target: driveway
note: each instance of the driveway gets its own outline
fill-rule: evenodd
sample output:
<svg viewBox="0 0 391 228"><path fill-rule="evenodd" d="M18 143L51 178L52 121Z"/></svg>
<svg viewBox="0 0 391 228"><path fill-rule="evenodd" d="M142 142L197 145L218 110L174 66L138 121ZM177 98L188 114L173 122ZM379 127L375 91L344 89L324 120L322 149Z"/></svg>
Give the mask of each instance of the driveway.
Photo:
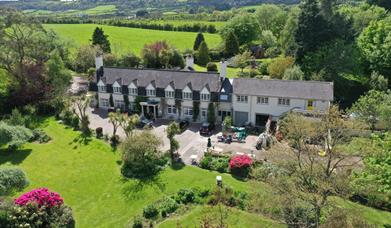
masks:
<svg viewBox="0 0 391 228"><path fill-rule="evenodd" d="M203 156L207 148L208 137L201 136L199 133L200 124L195 123L191 123L189 127L183 132L175 137L179 143L180 146L178 152L185 164L191 164L192 160L191 156L196 154L196 160L199 161ZM231 144L225 144L217 141L217 136L222 134L221 133L218 128L215 133L210 136L212 142L212 146L223 153L233 153L231 154L241 153L254 154L257 158L261 158L261 152L256 150L254 146L257 138L256 136L248 136L245 143L232 142ZM107 111L99 109L96 110L92 108L88 110L90 121L90 128L94 130L99 127L102 127L104 134L112 135L113 129L112 124L109 123ZM153 125L152 132L161 139L163 143L160 149L163 151L169 151L169 142L165 131L170 121L159 119ZM125 138L125 134L122 128L118 128L117 133L123 140ZM138 129L137 131L142 131Z"/></svg>

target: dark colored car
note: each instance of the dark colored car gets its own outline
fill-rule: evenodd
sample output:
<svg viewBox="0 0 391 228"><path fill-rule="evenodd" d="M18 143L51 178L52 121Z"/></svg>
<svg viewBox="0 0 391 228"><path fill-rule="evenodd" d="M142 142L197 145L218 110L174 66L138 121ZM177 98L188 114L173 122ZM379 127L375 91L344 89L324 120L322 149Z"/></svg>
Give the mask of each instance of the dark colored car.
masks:
<svg viewBox="0 0 391 228"><path fill-rule="evenodd" d="M183 131L189 126L189 123L190 125L189 121L185 120L183 120L179 122L179 126L182 132Z"/></svg>
<svg viewBox="0 0 391 228"><path fill-rule="evenodd" d="M211 135L215 127L215 125L207 122L206 122L204 123L203 123L200 129L200 134L203 135Z"/></svg>
<svg viewBox="0 0 391 228"><path fill-rule="evenodd" d="M148 127L152 127L152 121L144 117L141 117L139 123L137 125L138 128L143 128L147 126Z"/></svg>

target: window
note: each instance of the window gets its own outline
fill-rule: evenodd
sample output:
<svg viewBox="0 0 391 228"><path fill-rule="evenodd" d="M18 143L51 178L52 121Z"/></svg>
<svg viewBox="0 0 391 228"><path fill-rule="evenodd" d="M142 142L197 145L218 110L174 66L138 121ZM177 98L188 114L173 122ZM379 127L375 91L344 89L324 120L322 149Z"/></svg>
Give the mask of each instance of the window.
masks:
<svg viewBox="0 0 391 228"><path fill-rule="evenodd" d="M116 93L121 93L121 87L119 87L115 86L114 88L113 86L113 92Z"/></svg>
<svg viewBox="0 0 391 228"><path fill-rule="evenodd" d="M165 91L165 97L168 98L174 98L175 94L174 91Z"/></svg>
<svg viewBox="0 0 391 228"><path fill-rule="evenodd" d="M176 107L173 105L168 105L167 108L167 114L176 114Z"/></svg>
<svg viewBox="0 0 391 228"><path fill-rule="evenodd" d="M125 108L125 104L123 100L114 100L115 107L118 108L122 109L123 111Z"/></svg>
<svg viewBox="0 0 391 228"><path fill-rule="evenodd" d="M207 116L207 109L206 108L202 108L201 111L201 116L202 118L206 118Z"/></svg>
<svg viewBox="0 0 391 228"><path fill-rule="evenodd" d="M156 90L153 89L150 89L146 90L147 97L148 96L156 96Z"/></svg>
<svg viewBox="0 0 391 228"><path fill-rule="evenodd" d="M183 92L183 99L191 100L192 98L192 92Z"/></svg>
<svg viewBox="0 0 391 228"><path fill-rule="evenodd" d="M129 109L133 111L135 110L136 104L135 102L130 102L129 105Z"/></svg>
<svg viewBox="0 0 391 228"><path fill-rule="evenodd" d="M138 95L138 92L137 88L129 88L129 95Z"/></svg>
<svg viewBox="0 0 391 228"><path fill-rule="evenodd" d="M98 91L101 92L106 92L106 86L98 86Z"/></svg>
<svg viewBox="0 0 391 228"><path fill-rule="evenodd" d="M225 101L229 100L228 99L228 95L220 95L220 100Z"/></svg>
<svg viewBox="0 0 391 228"><path fill-rule="evenodd" d="M315 104L314 100L307 100L307 110L313 110L314 106L315 106Z"/></svg>
<svg viewBox="0 0 391 228"><path fill-rule="evenodd" d="M248 102L248 96L242 96L238 95L237 98L237 102L246 103Z"/></svg>
<svg viewBox="0 0 391 228"><path fill-rule="evenodd" d="M183 107L183 112L185 116L192 116L193 112L192 107Z"/></svg>
<svg viewBox="0 0 391 228"><path fill-rule="evenodd" d="M209 101L210 99L210 94L207 94L201 93L201 100L204 101Z"/></svg>
<svg viewBox="0 0 391 228"><path fill-rule="evenodd" d="M257 97L257 104L268 104L269 102L268 97Z"/></svg>
<svg viewBox="0 0 391 228"><path fill-rule="evenodd" d="M290 104L290 99L286 98L279 98L278 101L278 105L282 105L289 106Z"/></svg>
<svg viewBox="0 0 391 228"><path fill-rule="evenodd" d="M100 105L103 107L109 107L110 106L109 103L109 99L101 98L100 101Z"/></svg>

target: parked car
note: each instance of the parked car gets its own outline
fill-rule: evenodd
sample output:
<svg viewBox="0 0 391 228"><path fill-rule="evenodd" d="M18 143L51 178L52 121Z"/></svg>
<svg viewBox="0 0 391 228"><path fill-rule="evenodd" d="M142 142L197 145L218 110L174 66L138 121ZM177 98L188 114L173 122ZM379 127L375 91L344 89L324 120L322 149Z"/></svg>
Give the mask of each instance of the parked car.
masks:
<svg viewBox="0 0 391 228"><path fill-rule="evenodd" d="M215 127L216 126L212 123L204 122L206 123L203 123L200 129L200 134L203 135L208 135L212 134L213 131Z"/></svg>
<svg viewBox="0 0 391 228"><path fill-rule="evenodd" d="M179 126L182 132L183 131L190 125L188 124L190 124L188 120L183 120L179 122Z"/></svg>
<svg viewBox="0 0 391 228"><path fill-rule="evenodd" d="M143 116L140 119L139 123L137 125L138 128L145 128L146 126L148 127L152 127L152 121Z"/></svg>

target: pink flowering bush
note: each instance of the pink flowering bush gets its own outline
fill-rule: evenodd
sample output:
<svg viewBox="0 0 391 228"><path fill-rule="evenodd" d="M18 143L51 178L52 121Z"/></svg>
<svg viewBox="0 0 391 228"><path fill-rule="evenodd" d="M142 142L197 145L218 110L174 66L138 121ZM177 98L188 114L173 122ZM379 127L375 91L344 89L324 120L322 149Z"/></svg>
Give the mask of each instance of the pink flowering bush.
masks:
<svg viewBox="0 0 391 228"><path fill-rule="evenodd" d="M247 155L237 155L233 157L232 157L229 163L229 167L232 173L238 175L243 176L247 176L250 170L250 168L253 163L253 162L252 158Z"/></svg>
<svg viewBox="0 0 391 228"><path fill-rule="evenodd" d="M55 206L60 206L63 204L63 200L58 193L54 192L50 192L47 188L38 188L22 195L18 198L14 200L15 204L19 205L20 206L25 206L26 204L33 203L37 203L39 207L43 206L51 208Z"/></svg>

